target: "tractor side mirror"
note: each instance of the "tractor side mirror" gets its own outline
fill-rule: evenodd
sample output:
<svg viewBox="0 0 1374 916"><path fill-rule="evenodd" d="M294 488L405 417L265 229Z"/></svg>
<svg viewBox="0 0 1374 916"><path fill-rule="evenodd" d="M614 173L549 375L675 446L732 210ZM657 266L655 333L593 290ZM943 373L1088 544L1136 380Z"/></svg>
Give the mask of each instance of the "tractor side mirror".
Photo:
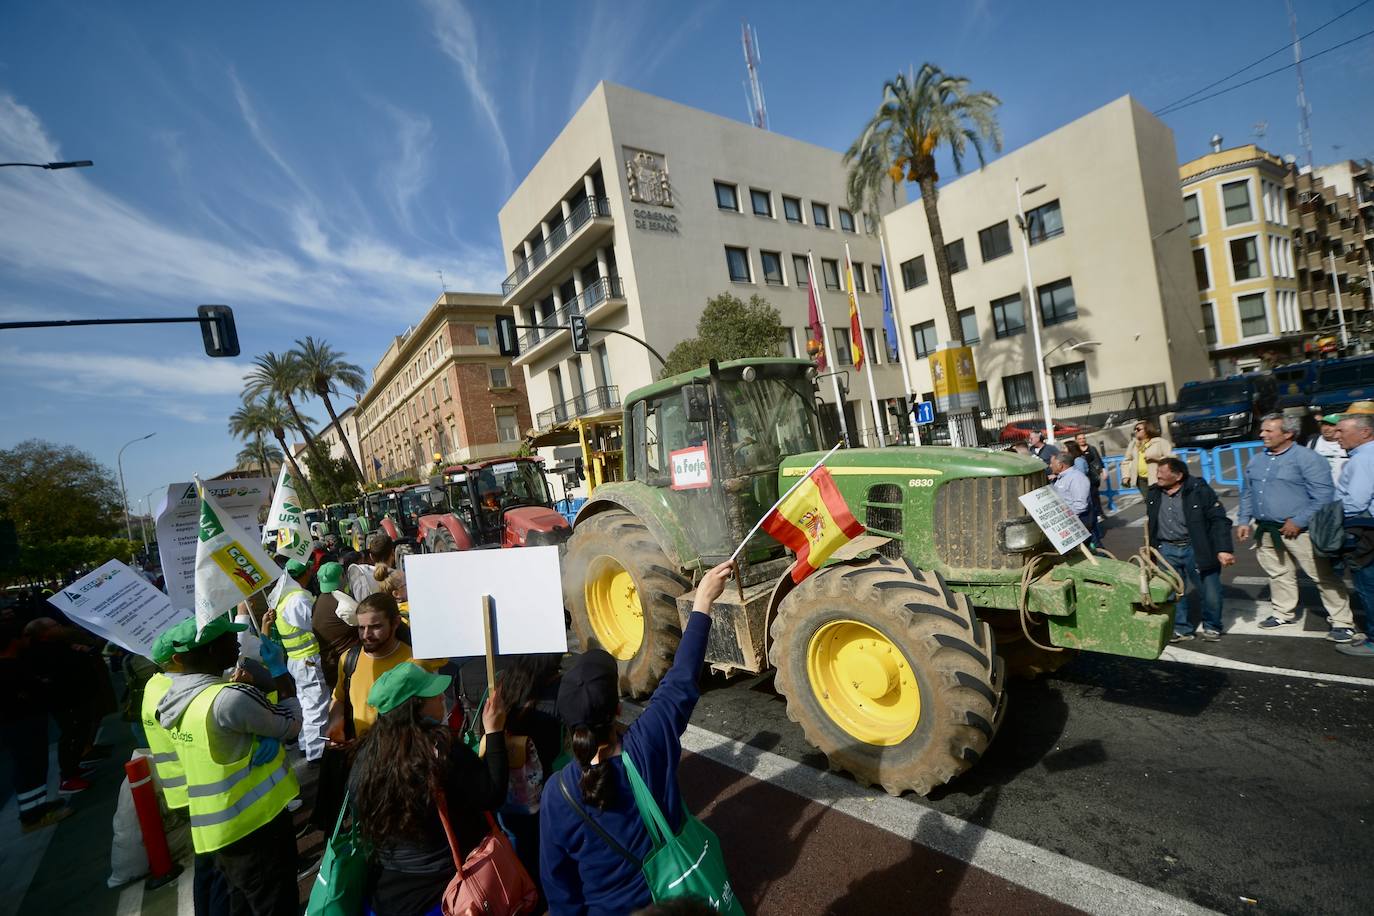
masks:
<svg viewBox="0 0 1374 916"><path fill-rule="evenodd" d="M687 423L701 423L710 421L709 396L707 386L699 384L688 384L682 390L682 406L685 417Z"/></svg>

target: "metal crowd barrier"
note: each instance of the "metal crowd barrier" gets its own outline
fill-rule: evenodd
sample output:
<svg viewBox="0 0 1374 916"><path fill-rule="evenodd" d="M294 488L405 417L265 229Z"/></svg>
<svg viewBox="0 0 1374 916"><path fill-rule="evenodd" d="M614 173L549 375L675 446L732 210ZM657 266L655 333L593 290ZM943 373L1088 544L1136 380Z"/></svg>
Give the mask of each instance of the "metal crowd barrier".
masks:
<svg viewBox="0 0 1374 916"><path fill-rule="evenodd" d="M1264 448L1263 442L1252 441L1219 446L1210 449L1194 448L1178 448L1172 453L1189 465L1190 474L1201 477L1210 485L1244 489L1244 468L1253 456ZM1106 481L1099 490L1109 512L1117 510L1116 499L1125 492L1135 492L1135 486L1123 486L1121 479L1121 467L1125 456L1110 456L1103 459L1106 472Z"/></svg>

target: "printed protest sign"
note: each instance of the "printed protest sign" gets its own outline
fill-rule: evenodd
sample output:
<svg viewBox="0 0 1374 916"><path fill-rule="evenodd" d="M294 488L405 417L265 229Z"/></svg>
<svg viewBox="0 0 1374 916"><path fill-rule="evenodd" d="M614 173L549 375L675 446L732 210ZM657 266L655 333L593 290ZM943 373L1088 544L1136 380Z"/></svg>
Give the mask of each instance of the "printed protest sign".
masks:
<svg viewBox="0 0 1374 916"><path fill-rule="evenodd" d="M710 487L711 481L711 472L708 449L704 445L677 450L670 453L671 475L671 487L675 490L697 489Z"/></svg>
<svg viewBox="0 0 1374 916"><path fill-rule="evenodd" d="M111 560L81 579L57 591L47 600L66 615L85 628L131 652L151 658L151 647L157 636L167 628L190 616L189 609L177 610L167 596L153 586L142 575L118 560Z"/></svg>
<svg viewBox="0 0 1374 916"><path fill-rule="evenodd" d="M194 483L187 482L170 485L163 505L159 508L156 524L159 553L168 596L174 607L190 612L194 607L195 563L199 532L200 502ZM214 480L203 482L207 489L233 521L259 537L258 512L267 501L272 483L267 477L238 480Z"/></svg>
<svg viewBox="0 0 1374 916"><path fill-rule="evenodd" d="M1019 497L1019 500L1059 553L1063 554L1089 538L1089 533L1078 517L1052 487L1047 485Z"/></svg>

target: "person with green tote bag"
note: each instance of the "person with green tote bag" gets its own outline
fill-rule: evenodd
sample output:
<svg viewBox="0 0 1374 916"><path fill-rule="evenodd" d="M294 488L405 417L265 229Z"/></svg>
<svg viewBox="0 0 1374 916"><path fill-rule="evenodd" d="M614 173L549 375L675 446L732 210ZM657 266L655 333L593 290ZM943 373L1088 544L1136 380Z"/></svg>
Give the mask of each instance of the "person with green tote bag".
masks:
<svg viewBox="0 0 1374 916"><path fill-rule="evenodd" d="M718 839L685 809L677 778L682 751L681 740L699 696L697 677L702 667L711 623L711 606L729 580L733 567L727 563L708 571L697 588L693 608L672 665L637 720L625 730L619 724L619 672L614 658L599 648L580 655L562 679L557 700L558 715L570 732L573 758L543 792L540 813L540 872L545 895L553 915L606 916L634 911L656 901L691 895L707 902L721 913L743 916L744 910L730 885Z"/></svg>

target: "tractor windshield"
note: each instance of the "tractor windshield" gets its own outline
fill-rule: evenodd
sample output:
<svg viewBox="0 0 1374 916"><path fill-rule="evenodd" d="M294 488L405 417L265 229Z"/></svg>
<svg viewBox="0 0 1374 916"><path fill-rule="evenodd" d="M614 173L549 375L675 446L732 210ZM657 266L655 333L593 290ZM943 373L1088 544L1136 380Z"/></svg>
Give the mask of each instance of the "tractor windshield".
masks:
<svg viewBox="0 0 1374 916"><path fill-rule="evenodd" d="M401 494L401 510L405 517L413 518L446 511L447 499L445 492L441 489L433 487L419 487L407 491Z"/></svg>
<svg viewBox="0 0 1374 916"><path fill-rule="evenodd" d="M811 398L809 381L799 378L760 378L753 381L735 380L722 385L729 419L730 440L728 447L733 448L738 473L772 472L776 470L782 457L814 450L818 447L817 418Z"/></svg>
<svg viewBox="0 0 1374 916"><path fill-rule="evenodd" d="M474 475L475 489L479 503L484 509L498 510L515 505L549 505L551 501L545 479L539 465L532 461L508 461L481 467Z"/></svg>

